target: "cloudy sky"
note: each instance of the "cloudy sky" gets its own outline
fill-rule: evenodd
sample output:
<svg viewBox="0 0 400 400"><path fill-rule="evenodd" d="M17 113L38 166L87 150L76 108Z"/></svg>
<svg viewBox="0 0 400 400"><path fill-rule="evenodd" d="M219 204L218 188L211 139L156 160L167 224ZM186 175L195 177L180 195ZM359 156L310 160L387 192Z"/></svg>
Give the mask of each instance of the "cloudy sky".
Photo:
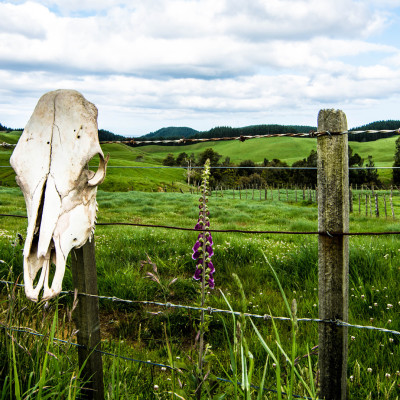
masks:
<svg viewBox="0 0 400 400"><path fill-rule="evenodd" d="M207 130L216 126L243 126L264 123L316 125L317 112L322 108L341 108L347 115L349 128L384 119L400 119L400 0L76 0L44 0L36 1L0 0L0 124L13 127L24 127L39 97L48 91L60 88L70 88L78 90L99 108L99 127L125 136L137 136L168 126L188 126L198 130Z"/></svg>

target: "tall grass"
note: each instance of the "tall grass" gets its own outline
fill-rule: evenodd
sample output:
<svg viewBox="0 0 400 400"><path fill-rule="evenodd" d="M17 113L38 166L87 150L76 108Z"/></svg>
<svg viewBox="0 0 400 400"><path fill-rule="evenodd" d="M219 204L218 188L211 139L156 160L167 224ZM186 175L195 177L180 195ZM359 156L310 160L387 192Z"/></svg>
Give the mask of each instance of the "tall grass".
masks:
<svg viewBox="0 0 400 400"><path fill-rule="evenodd" d="M214 263L217 269L216 282L217 289L209 295L208 305L218 308L232 308L262 315L286 316L290 315L272 270L265 261L262 250L279 278L289 305L296 299L298 317L318 317L317 237L312 236L258 235L214 233ZM183 372L176 372L175 387L171 386L174 379L170 371L103 356L107 398L170 398L173 391L185 390L191 397L196 386L193 380L193 363L199 314L191 310L156 308L152 306L118 304L102 299L101 304L102 349L137 359L171 363ZM298 322L295 340L296 357L293 362L293 326L291 322L253 320L260 336L248 320L245 326L241 318L211 314L207 336L208 391L204 391L205 398L226 393L226 398L243 398L245 392L241 385L244 377L251 373L249 396L260 399L260 393L251 385L263 383L265 389L278 389L275 362L262 343L260 335L279 362L281 386L293 381L292 394L309 393L290 366L294 365L312 392L311 370L315 378L317 357L313 348L318 343L317 324ZM200 289L192 279L194 267L190 249L197 237L196 233L144 228L97 226L95 240L100 294L136 300L157 300L196 305ZM2 284L0 324L15 327L30 328L45 335L46 339L38 341L34 336L1 328L0 358L7 361L0 366L1 394L7 399L19 392L22 397L39 383L46 353L47 357L42 396L62 389L71 388L71 396L78 396L80 384L76 384L79 371L73 345L49 344L54 315L58 312L54 336L68 340L74 328L68 316L73 301L67 296L45 306L27 302L21 289ZM400 241L396 236L350 238L350 322L400 330L398 289L399 285ZM349 328L349 388L351 398L393 398L399 379L396 372L400 370L399 337L366 330ZM317 210L314 204L254 201L212 196L209 200L213 228L231 228L281 230L317 230ZM112 195L99 191L99 221L127 221L192 227L198 212L198 195L171 193L118 193ZM2 218L0 236L0 278L14 281L22 277L22 245L16 233L25 236L26 220ZM351 217L351 231L397 229L396 224L381 218L368 218L355 212ZM18 189L2 188L0 194L0 212L12 212L17 208L24 214L24 201ZM153 267L145 262L148 255L157 266L160 280L164 287L175 278L179 278L164 291L157 282L145 278ZM67 270L63 285L64 289L72 289L71 273ZM231 273L237 273L246 296L245 303L239 288ZM261 398L276 398L276 393L265 391ZM248 347L240 347L238 341L242 333ZM215 378L230 376L233 383L225 383ZM166 346L166 337L162 323L166 326L171 354ZM235 368L230 351L235 351ZM283 352L277 345L277 332Z"/></svg>
<svg viewBox="0 0 400 400"><path fill-rule="evenodd" d="M67 312L63 317L59 316L57 301L47 307L43 305L29 304L24 297L24 293L15 286L2 290L2 308L0 332L2 346L0 346L0 357L3 361L0 370L0 380L3 386L0 399L49 399L54 397L56 392L62 398L74 399L79 397L80 392L79 377L81 372L77 366L71 341L73 336L70 325L66 319ZM66 343L61 345L55 341L56 335L62 336ZM11 279L17 279L11 272L6 278Z"/></svg>

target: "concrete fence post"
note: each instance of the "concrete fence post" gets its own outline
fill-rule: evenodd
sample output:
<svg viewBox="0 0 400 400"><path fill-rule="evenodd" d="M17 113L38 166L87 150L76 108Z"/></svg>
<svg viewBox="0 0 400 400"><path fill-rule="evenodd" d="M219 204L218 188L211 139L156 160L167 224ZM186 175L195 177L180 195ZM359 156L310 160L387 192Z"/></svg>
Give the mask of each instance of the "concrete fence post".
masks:
<svg viewBox="0 0 400 400"><path fill-rule="evenodd" d="M318 170L318 226L320 233L318 242L319 262L319 319L332 321L337 320L348 321L348 236L339 235L332 236L328 234L348 232L349 224L349 187L348 164L348 139L347 134L339 135L334 133L347 131L347 124L346 115L340 110L320 110L318 117L318 131L330 131L329 135L319 136L317 140ZM319 342L320 398L327 400L342 400L347 399L347 361L348 351L347 328L336 324L322 323L319 326Z"/></svg>

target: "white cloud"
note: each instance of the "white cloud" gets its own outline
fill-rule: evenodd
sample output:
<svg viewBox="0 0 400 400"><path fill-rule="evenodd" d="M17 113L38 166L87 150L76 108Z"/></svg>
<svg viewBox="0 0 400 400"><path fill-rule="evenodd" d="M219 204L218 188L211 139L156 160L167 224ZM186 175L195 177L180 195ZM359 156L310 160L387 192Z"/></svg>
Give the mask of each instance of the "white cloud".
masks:
<svg viewBox="0 0 400 400"><path fill-rule="evenodd" d="M397 46L375 40L398 18L393 1L385 7L377 1L329 0L184 0L112 1L101 0L77 1L45 0L38 2L0 1L2 20L0 31L0 122L9 125L18 118L26 120L37 99L46 91L61 88L75 88L100 107L100 120L110 131L118 115L120 131L130 134L155 130L174 120L177 126L182 121L192 121L209 128L221 121L226 125L247 121L279 122L272 118L304 118L318 111L309 111L330 103L357 104L361 109L400 92L400 51Z"/></svg>
<svg viewBox="0 0 400 400"><path fill-rule="evenodd" d="M29 2L21 6L19 6L8 3L0 3L0 13L2 21L0 25L0 33L8 33L11 35L21 35L28 39L44 39L46 34L46 28L42 24L42 22L47 20L51 17L51 13L44 7L36 3Z"/></svg>

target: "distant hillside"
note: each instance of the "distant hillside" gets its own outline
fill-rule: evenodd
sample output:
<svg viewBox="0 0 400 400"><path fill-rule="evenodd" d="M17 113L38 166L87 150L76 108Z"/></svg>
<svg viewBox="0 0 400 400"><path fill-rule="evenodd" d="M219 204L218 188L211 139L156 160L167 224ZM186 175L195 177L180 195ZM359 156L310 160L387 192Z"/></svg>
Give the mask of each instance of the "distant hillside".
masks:
<svg viewBox="0 0 400 400"><path fill-rule="evenodd" d="M276 158L290 165L309 156L311 151L316 149L316 140L290 137L273 138L248 140L243 142L237 141L228 141L208 142L193 144L188 144L184 147L176 145L168 146L157 145L132 147L109 144L101 145L105 154L110 153L112 165L125 166L161 166L165 158L171 153L175 159L184 151L189 155L193 153L196 158L207 149L211 148L222 156L220 162L229 157L231 163L237 164L249 159L261 166L265 159L270 160ZM110 168L107 172L107 178L100 188L106 191L151 190L160 186L169 185L173 182L179 182L183 183L184 179L181 170L175 169L149 169L139 170L134 175L130 168ZM376 166L392 166L397 136L372 142L354 142L350 144L353 150L353 154L357 153L366 161L371 154ZM0 186L16 186L15 175L11 168L0 168ZM0 165L8 167L13 148L0 148ZM0 142L16 143L19 137L19 132L12 133L0 132ZM389 185L393 172L389 169L381 169L379 173L380 178L384 183Z"/></svg>
<svg viewBox="0 0 400 400"><path fill-rule="evenodd" d="M147 140L156 139L178 139L183 137L187 138L194 135L199 132L189 127L166 127L168 128L163 128L140 137L139 139L143 140L143 139Z"/></svg>
<svg viewBox="0 0 400 400"><path fill-rule="evenodd" d="M271 124L269 125L256 125L237 128L227 127L229 126L216 127L209 130L200 132L190 128L184 127L174 127L162 128L156 131L143 136L137 139L153 140L170 139L178 139L183 137L188 138L204 138L225 137L238 136L243 135L248 136L283 133L291 133L308 132L312 130L316 130L316 127L295 125L285 125Z"/></svg>
<svg viewBox="0 0 400 400"><path fill-rule="evenodd" d="M300 133L313 131L317 130L315 126L287 125L269 124L264 125L255 125L238 128L226 127L216 127L204 132L200 132L193 136L193 138L206 138L223 137L248 136L263 135L272 134L295 133Z"/></svg>
<svg viewBox="0 0 400 400"><path fill-rule="evenodd" d="M140 139L151 140L188 138L212 138L227 137L248 136L290 133L306 133L317 130L317 126L298 125L262 124L235 128L226 126L215 127L207 131L200 132L190 128L184 127L175 127L163 128L140 137ZM400 120L386 120L373 122L359 127L353 128L350 130L391 130L400 128ZM349 135L349 141L368 142L397 135L395 133L381 133L377 134L371 133L364 133L355 135Z"/></svg>
<svg viewBox="0 0 400 400"><path fill-rule="evenodd" d="M374 122L354 128L350 129L350 131L365 130L394 130L400 128L400 120L383 120ZM373 141L379 139L386 138L399 135L395 133L361 133L357 134L349 135L349 141L366 142Z"/></svg>

